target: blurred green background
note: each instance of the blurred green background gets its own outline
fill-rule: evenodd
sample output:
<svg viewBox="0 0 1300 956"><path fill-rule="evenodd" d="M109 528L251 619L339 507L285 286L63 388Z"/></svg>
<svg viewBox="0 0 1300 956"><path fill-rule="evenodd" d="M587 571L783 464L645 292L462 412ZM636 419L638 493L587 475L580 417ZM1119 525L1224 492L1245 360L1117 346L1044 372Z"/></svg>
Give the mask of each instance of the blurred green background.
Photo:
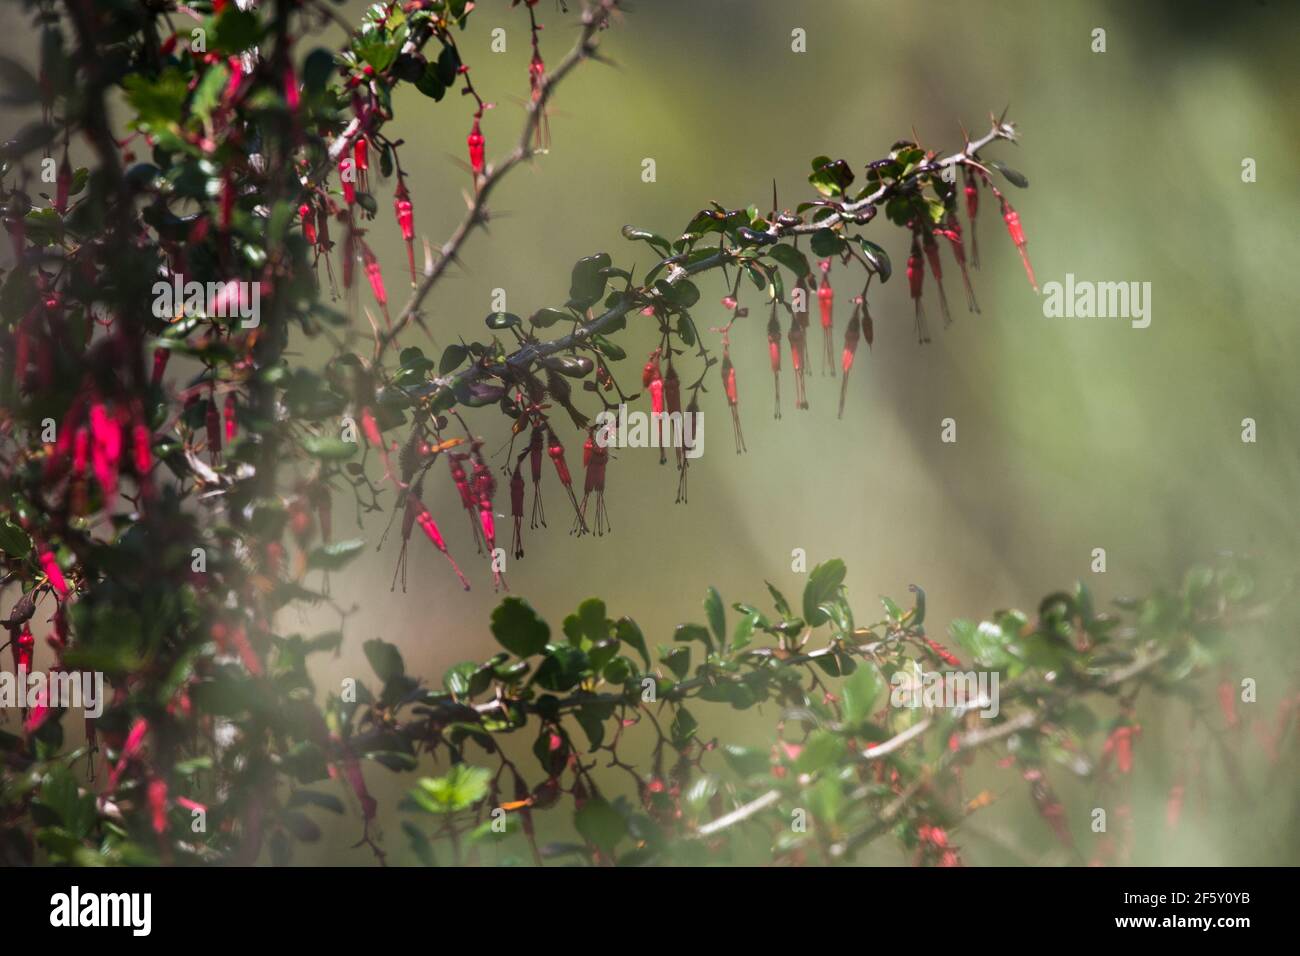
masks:
<svg viewBox="0 0 1300 956"><path fill-rule="evenodd" d="M1295 498L1300 479L1295 273L1300 113L1294 58L1300 7L1287 3L779 2L775 0L638 0L600 46L617 65L585 64L556 93L550 153L508 178L494 199L490 234L478 233L428 304L438 345L481 335L495 287L518 314L564 302L573 260L603 250L643 274L650 257L618 234L626 222L672 236L708 201L768 209L774 177L784 207L810 197L808 161L819 153L847 159L857 172L914 129L923 146L948 152L1007 105L1023 141L987 149L1029 177L1030 190L1006 189L1021 213L1038 279L1151 282L1152 325L1138 331L1123 320L1045 318L987 191L978 227L983 269L973 275L983 315L966 314L955 267L945 281L957 321L943 331L931 290L926 296L935 342L917 347L903 271L906 237L882 218L866 231L892 254L900 276L872 293L876 346L860 348L843 421L834 419L840 381L809 375L810 412L793 412L788 353L783 374L784 420L773 421L763 308L732 333L748 456L733 455L729 418L715 372L705 399L706 453L691 466L689 506L674 505L676 473L651 450L624 450L607 468L612 536L574 540L550 465L544 483L551 529L526 536L526 558L509 564L509 585L556 624L586 596L605 597L613 615L634 615L653 644L699 611L705 585L717 585L726 600L766 601L763 578L797 594L790 551L847 561L849 591L866 619L881 592L903 598L910 582L927 588L932 623L1035 603L1044 593L1084 576L1102 599L1178 580L1187 565L1223 549L1256 552L1292 566L1300 552ZM321 669L322 685L368 673L359 645L375 635L400 645L410 671L437 679L450 665L494 652L486 620L496 601L445 469L435 468L425 497L476 587L465 595L431 548L412 547L408 593L388 595L396 548L369 555L331 582L337 601L360 604L341 657ZM1297 862L1297 798L1293 781L1247 814L1220 796L1170 835L1162 807L1186 728L1185 709L1144 706L1135 780L1136 863ZM395 104L419 233L440 244L463 216L469 101L432 103L410 89ZM497 105L482 122L491 158L516 142L529 55L526 13L500 0L479 3L461 47L478 89ZM977 819L990 838L963 837L969 862L1060 859L1016 783L1009 797ZM381 215L370 235L399 302L405 255L390 213L391 186L376 186ZM1256 714L1270 717L1295 678L1269 667L1270 647L1245 648L1260 688ZM369 769L390 850L403 844L393 805L415 777ZM575 18L539 4L547 64L556 65L573 41ZM351 818L319 849L319 860L368 862ZM631 323L619 380L632 391L654 333ZM702 279L698 326L724 321L720 277ZM835 268L837 349L857 280ZM725 736L738 718L719 706L699 708L705 731ZM506 421L490 408L471 419L477 431L504 441ZM733 731L753 743L770 739L772 712ZM306 633L332 626L324 612L284 623ZM1058 780L1075 815L1093 804ZM957 419L958 443L940 443L942 418ZM1108 573L1089 573L1095 547L1107 549ZM489 52L494 26L506 28L507 52ZM1258 422L1258 443L1241 442L1244 417ZM790 52L793 28L807 31L807 53ZM336 532L350 536L351 510L339 505ZM1257 161L1258 183L1242 183L1243 158ZM1092 30L1106 29L1106 53L1092 53ZM640 180L645 157L656 160L657 183ZM582 438L563 431L574 469ZM821 332L813 325L809 349L818 370ZM1297 631L1289 621L1275 639L1291 646ZM377 541L383 521L370 519L364 533Z"/></svg>

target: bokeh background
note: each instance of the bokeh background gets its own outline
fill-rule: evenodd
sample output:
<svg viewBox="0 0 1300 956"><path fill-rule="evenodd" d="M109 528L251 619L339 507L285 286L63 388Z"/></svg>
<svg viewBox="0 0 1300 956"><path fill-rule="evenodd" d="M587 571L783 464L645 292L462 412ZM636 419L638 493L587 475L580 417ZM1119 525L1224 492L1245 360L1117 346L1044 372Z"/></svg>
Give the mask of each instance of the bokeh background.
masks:
<svg viewBox="0 0 1300 956"><path fill-rule="evenodd" d="M881 2L746 0L636 0L600 48L617 65L585 64L557 92L550 153L506 180L495 198L490 232L470 239L460 268L431 296L428 315L439 346L480 333L496 287L520 315L565 300L572 262L600 250L645 272L645 247L619 237L626 222L674 237L707 201L768 209L774 178L784 207L805 199L811 157L845 157L857 171L913 130L923 145L948 152L1007 106L1023 140L986 151L1025 173L1032 188L1007 191L1021 213L1038 279L1151 282L1152 324L1141 331L1118 319L1045 319L987 192L978 229L983 269L973 275L983 315L965 313L955 267L946 284L957 321L945 331L927 294L934 344L918 348L902 269L907 239L881 217L867 232L893 255L901 275L872 294L876 346L860 349L843 421L834 418L840 380L809 375L810 411L796 414L787 355L783 420L773 421L762 308L732 333L748 456L733 455L728 412L715 377L705 398L706 453L691 465L690 505L674 505L676 474L648 450L625 450L607 468L612 535L573 540L549 465L545 492L552 528L526 537L526 558L509 564L509 585L555 623L587 596L605 597L612 613L636 616L652 645L699 612L705 585L717 585L726 600L766 601L763 579L798 594L790 552L803 547L811 563L841 556L863 618L881 593L903 597L910 582L927 588L932 623L1022 605L1083 576L1103 599L1177 580L1188 565L1222 550L1253 551L1285 565L1300 556L1295 262L1300 108L1294 63L1300 8L1288 3ZM400 645L410 671L437 679L450 665L495 651L486 620L496 600L444 469L435 469L426 498L476 587L465 595L431 548L412 548L408 592L389 594L395 547L369 554L331 582L337 601L358 604L342 656L320 668L322 685L369 674L359 645L375 635ZM1221 794L1172 834L1164 826L1164 798L1183 753L1185 708L1145 701L1136 773L1134 863L1297 863L1300 833L1293 779L1247 808ZM469 176L461 167L470 103L430 103L412 89L395 103L419 233L440 244L463 215ZM483 0L461 45L479 91L496 105L483 122L490 157L514 145L521 122L529 53L526 14L501 0ZM963 839L970 862L1060 861L1049 834L1016 788ZM1271 715L1295 678L1270 666L1278 648L1295 644L1296 622L1285 622L1273 645L1244 648L1260 686L1259 715ZM402 858L396 799L416 777L367 772L383 807L386 842ZM724 707L700 706L704 727L757 743L768 739L774 714L743 723ZM556 65L575 39L575 15L539 4L547 64ZM319 861L368 863L351 818L315 852ZM619 380L632 391L654 333L633 323ZM381 226L370 233L394 288L405 266L400 237ZM723 321L721 278L703 278L700 327ZM837 268L836 334L841 336L854 284ZM324 611L286 620L286 630L324 630L334 622ZM505 420L488 408L474 418L483 434L503 437ZM1063 779L1057 783L1078 815L1087 798ZM957 419L957 444L940 443L940 420ZM1105 575L1088 570L1095 547L1108 551ZM506 53L488 50L494 26L506 29ZM10 54L31 54L20 34L1 41ZM807 53L791 52L791 29L807 31ZM356 518L340 505L335 526L345 537ZM1257 421L1258 442L1241 442L1244 417ZM657 182L641 181L642 159L656 160ZM1244 158L1257 161L1258 182L1242 182ZM1106 30L1106 53L1091 51L1093 29ZM809 349L819 369L820 331L813 326ZM363 532L376 541L383 521L371 517ZM387 189L378 187L382 224L388 223ZM571 463L582 440L565 431ZM365 4L341 8L354 21Z"/></svg>

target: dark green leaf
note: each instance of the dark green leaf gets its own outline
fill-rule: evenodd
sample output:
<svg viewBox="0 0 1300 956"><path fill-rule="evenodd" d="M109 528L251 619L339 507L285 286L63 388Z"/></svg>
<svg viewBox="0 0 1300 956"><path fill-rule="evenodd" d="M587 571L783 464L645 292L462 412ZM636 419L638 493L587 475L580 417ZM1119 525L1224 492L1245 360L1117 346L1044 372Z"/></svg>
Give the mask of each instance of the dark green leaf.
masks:
<svg viewBox="0 0 1300 956"><path fill-rule="evenodd" d="M511 596L504 599L491 614L491 629L498 642L512 653L521 658L541 653L549 640L550 634L549 626L524 599Z"/></svg>
<svg viewBox="0 0 1300 956"><path fill-rule="evenodd" d="M833 559L816 566L810 574L803 595L803 616L810 626L817 627L829 619L829 614L821 607L837 596L845 578L846 570L844 563L839 559Z"/></svg>

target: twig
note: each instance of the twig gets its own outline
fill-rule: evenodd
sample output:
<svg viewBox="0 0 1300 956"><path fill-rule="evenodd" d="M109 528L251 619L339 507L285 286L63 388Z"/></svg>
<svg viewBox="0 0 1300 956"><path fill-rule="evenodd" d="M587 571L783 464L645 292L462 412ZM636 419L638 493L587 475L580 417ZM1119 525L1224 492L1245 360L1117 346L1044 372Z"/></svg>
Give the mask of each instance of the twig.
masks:
<svg viewBox="0 0 1300 956"><path fill-rule="evenodd" d="M466 215L441 250L432 270L427 271L388 331L377 341L374 359L377 364L387 348L417 314L423 302L453 260L474 228L486 222L486 203L491 192L511 170L534 155L533 138L555 87L579 64L593 56L597 45L596 34L608 21L617 0L601 0L598 4L584 12L579 40L556 69L544 78L537 96L526 108L526 118L517 146L504 160L490 166L482 178Z"/></svg>
<svg viewBox="0 0 1300 956"><path fill-rule="evenodd" d="M526 344L507 357L504 363L474 363L446 378L434 380L436 385L454 388L494 376L512 378L512 372L525 370L537 359L582 346L645 302L652 294L648 288L628 289L619 301L598 316L576 327L574 331L557 339ZM772 222L765 233L775 239L808 234L844 221L852 221L856 212L880 202L897 191L909 187L920 175L965 162L982 148L999 139L1014 140L1014 126L996 120L988 133L949 156L918 166L905 179L883 185L872 193L814 222L808 223ZM485 190L480 193L466 218L443 250L440 258L394 324L393 329L377 344L376 361L392 340L410 320L426 292L438 278L476 222L481 209ZM663 280L672 286L689 276L713 269L736 257L732 250L721 248L713 255L688 266L676 265ZM520 149L528 149L527 135L532 131L528 126ZM508 162L519 154L517 149Z"/></svg>
<svg viewBox="0 0 1300 956"><path fill-rule="evenodd" d="M774 789L766 792L757 798L725 815L698 828L697 832L699 836L708 836L741 821L770 806L780 798L780 792Z"/></svg>

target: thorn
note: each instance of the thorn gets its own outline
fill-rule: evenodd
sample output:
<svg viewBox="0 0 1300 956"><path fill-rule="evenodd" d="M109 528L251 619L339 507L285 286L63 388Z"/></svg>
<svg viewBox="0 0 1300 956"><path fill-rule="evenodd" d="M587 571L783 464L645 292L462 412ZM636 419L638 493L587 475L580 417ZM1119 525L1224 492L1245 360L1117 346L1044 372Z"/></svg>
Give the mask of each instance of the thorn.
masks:
<svg viewBox="0 0 1300 956"><path fill-rule="evenodd" d="M434 269L435 261L433 255L433 247L427 237L422 237L424 252L424 276L428 278L432 277Z"/></svg>
<svg viewBox="0 0 1300 956"><path fill-rule="evenodd" d="M364 307L363 310L371 326L377 341L380 337L380 332L374 317L368 307Z"/></svg>
<svg viewBox="0 0 1300 956"><path fill-rule="evenodd" d="M416 323L424 332L430 340L433 345L437 348L437 340L433 335L429 327L426 323L421 313L417 311L413 313L412 318Z"/></svg>

